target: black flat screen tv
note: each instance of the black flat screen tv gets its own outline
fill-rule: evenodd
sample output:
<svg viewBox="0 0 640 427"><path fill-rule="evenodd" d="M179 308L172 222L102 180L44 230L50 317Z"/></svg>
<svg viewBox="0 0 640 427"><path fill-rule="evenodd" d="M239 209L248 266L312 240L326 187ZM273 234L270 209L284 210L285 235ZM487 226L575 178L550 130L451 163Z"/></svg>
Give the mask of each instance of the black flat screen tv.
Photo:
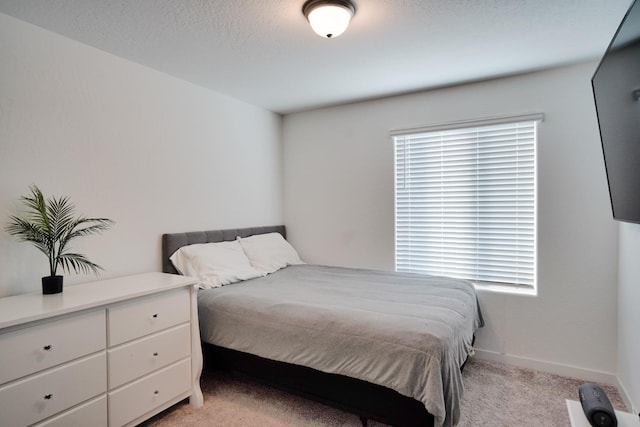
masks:
<svg viewBox="0 0 640 427"><path fill-rule="evenodd" d="M614 219L627 222L640 223L640 0L635 0L630 7L601 61L591 81L594 95L609 191Z"/></svg>

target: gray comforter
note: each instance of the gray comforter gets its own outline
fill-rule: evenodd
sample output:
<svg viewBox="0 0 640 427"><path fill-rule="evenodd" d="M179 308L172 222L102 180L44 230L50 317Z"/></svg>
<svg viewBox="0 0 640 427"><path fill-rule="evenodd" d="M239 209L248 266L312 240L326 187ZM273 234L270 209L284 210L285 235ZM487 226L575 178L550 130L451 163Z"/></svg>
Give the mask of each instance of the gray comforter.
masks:
<svg viewBox="0 0 640 427"><path fill-rule="evenodd" d="M305 265L288 267L267 276L199 292L198 299L201 335L204 342L280 361L310 367L321 371L349 376L387 387L424 403L427 410L435 417L436 425L453 426L459 419L463 388L460 366L472 352L473 333L483 323L473 286L467 282L449 278L379 271Z"/></svg>

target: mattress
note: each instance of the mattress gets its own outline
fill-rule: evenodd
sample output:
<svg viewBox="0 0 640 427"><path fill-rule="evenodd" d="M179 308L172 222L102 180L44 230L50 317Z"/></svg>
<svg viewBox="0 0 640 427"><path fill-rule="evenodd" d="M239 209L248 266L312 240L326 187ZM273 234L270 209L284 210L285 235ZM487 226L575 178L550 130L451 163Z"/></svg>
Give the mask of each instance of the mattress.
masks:
<svg viewBox="0 0 640 427"><path fill-rule="evenodd" d="M386 387L422 402L435 419L435 425L452 426L458 422L463 388L460 366L473 351L472 344L474 332L483 322L474 288L469 282L441 277L380 271L309 265L288 266L267 276L198 292L198 307L202 340L211 344L279 361L308 367L325 372L348 376Z"/></svg>

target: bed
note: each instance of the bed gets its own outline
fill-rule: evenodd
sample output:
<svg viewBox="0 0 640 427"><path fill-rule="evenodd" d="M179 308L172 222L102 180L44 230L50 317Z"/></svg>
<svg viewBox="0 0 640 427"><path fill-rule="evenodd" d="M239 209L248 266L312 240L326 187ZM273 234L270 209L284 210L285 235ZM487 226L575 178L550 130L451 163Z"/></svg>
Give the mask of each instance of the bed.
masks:
<svg viewBox="0 0 640 427"><path fill-rule="evenodd" d="M390 272L300 264L287 266L263 277L252 278L225 286L199 291L198 306L205 364L211 363L287 390L357 414L365 425L369 419L396 426L454 426L458 419L462 389L461 368L473 349L474 332L483 322L473 286L467 282L446 278ZM252 236L277 233L286 238L285 226L274 226L197 232L165 234L162 239L163 272L178 273L169 257L180 248L199 243L230 242Z"/></svg>

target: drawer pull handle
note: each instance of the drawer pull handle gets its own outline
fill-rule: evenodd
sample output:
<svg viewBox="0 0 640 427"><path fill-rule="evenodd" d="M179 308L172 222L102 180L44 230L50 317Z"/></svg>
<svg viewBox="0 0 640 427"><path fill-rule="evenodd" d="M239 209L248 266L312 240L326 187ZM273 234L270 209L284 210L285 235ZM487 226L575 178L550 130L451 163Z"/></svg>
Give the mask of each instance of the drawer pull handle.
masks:
<svg viewBox="0 0 640 427"><path fill-rule="evenodd" d="M154 352L153 355L155 357L159 356L158 355L158 352Z"/></svg>
<svg viewBox="0 0 640 427"><path fill-rule="evenodd" d="M156 390L154 391L154 395L157 395L155 396L159 395L159 391L157 390Z"/></svg>
<svg viewBox="0 0 640 427"><path fill-rule="evenodd" d="M46 345L42 348L46 351L48 351L52 350L52 345Z"/></svg>
<svg viewBox="0 0 640 427"><path fill-rule="evenodd" d="M158 319L158 314L156 313L152 315L152 318L156 319L157 317Z"/></svg>
<svg viewBox="0 0 640 427"><path fill-rule="evenodd" d="M49 400L51 400L53 396L52 394L48 394L44 396L44 399Z"/></svg>

